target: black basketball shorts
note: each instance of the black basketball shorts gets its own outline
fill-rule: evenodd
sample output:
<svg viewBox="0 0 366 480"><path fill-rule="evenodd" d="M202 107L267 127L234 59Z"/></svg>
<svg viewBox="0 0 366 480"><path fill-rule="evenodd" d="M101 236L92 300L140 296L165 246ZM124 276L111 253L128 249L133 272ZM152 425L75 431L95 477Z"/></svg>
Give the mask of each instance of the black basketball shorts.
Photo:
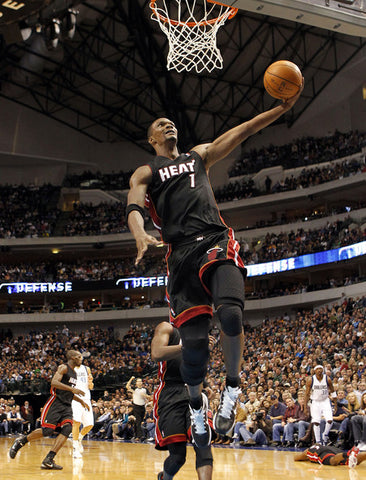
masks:
<svg viewBox="0 0 366 480"><path fill-rule="evenodd" d="M186 244L170 245L167 257L168 280L167 295L170 306L170 321L178 328L188 320L199 315L207 315L212 317L212 298L208 283L209 271L220 262L232 263L242 270L244 276L246 271L242 260L239 254L240 244L235 239L232 229L228 229L221 232L197 236L196 239Z"/></svg>
<svg viewBox="0 0 366 480"><path fill-rule="evenodd" d="M189 398L186 387L182 385L172 386L165 386L158 395L154 395L154 404L155 432L156 448L162 450L167 449L167 445L178 442L186 442L190 441L190 418L188 402Z"/></svg>
<svg viewBox="0 0 366 480"><path fill-rule="evenodd" d="M62 427L66 423L72 423L72 418L73 418L71 405L65 404L58 400L57 396L51 396L48 400L43 408L41 416L41 428L50 428L55 430L58 427Z"/></svg>

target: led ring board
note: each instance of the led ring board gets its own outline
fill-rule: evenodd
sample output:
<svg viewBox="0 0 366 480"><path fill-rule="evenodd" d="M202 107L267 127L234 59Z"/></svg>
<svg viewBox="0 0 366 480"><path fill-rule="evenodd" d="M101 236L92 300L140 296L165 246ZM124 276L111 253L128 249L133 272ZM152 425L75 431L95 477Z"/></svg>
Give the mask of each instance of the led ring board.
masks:
<svg viewBox="0 0 366 480"><path fill-rule="evenodd" d="M50 0L25 0L21 1L9 0L4 1L0 2L0 29L5 25L9 25L13 23L18 22L38 12L39 10L50 2Z"/></svg>

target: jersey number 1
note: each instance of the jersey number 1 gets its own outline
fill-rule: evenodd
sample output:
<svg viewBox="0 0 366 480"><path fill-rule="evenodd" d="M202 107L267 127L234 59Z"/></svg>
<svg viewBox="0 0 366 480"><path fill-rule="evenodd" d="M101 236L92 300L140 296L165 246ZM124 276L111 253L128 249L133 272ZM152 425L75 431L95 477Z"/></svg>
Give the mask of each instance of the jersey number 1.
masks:
<svg viewBox="0 0 366 480"><path fill-rule="evenodd" d="M193 173L189 175L191 182L190 181L190 186L191 188L195 188L195 174Z"/></svg>

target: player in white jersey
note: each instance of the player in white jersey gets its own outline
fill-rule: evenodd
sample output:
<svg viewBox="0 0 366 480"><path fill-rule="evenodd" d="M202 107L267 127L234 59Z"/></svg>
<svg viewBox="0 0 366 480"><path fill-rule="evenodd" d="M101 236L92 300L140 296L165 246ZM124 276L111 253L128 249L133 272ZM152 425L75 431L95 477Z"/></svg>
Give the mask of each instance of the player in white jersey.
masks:
<svg viewBox="0 0 366 480"><path fill-rule="evenodd" d="M328 375L324 372L324 368L322 365L318 365L314 368L315 374L311 377L307 378L305 397L305 404L307 408L310 399L311 401L310 407L311 421L313 426L316 443L326 445L328 441L329 432L333 423L333 416L331 402L329 396L336 397L332 381ZM326 423L321 442L320 427L320 422L323 416L326 422Z"/></svg>
<svg viewBox="0 0 366 480"><path fill-rule="evenodd" d="M83 437L93 428L94 420L91 404L91 397L90 390L93 389L93 379L89 366L81 365L75 368L75 372L77 375L77 380L76 387L86 393L83 398L84 402L89 405L89 410L87 410L80 405L77 401L72 400L73 422L72 432L73 442L73 458L82 458L83 449L82 442ZM81 423L83 427L80 433Z"/></svg>

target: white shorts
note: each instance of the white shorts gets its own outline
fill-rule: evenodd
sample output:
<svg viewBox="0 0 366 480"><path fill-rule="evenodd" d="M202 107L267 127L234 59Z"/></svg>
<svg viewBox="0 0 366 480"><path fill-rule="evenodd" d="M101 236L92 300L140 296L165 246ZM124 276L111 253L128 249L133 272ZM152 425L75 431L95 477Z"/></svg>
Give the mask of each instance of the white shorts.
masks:
<svg viewBox="0 0 366 480"><path fill-rule="evenodd" d="M333 416L331 403L329 398L325 399L327 400L319 401L312 401L310 405L311 421L314 423L320 423L320 422L323 416L326 421L331 421L333 420Z"/></svg>
<svg viewBox="0 0 366 480"><path fill-rule="evenodd" d="M89 410L88 410L81 405L78 401L73 400L72 403L73 420L76 422L84 424L83 425L83 427L94 425L94 418L90 400L85 399L84 402L88 404L89 408Z"/></svg>

